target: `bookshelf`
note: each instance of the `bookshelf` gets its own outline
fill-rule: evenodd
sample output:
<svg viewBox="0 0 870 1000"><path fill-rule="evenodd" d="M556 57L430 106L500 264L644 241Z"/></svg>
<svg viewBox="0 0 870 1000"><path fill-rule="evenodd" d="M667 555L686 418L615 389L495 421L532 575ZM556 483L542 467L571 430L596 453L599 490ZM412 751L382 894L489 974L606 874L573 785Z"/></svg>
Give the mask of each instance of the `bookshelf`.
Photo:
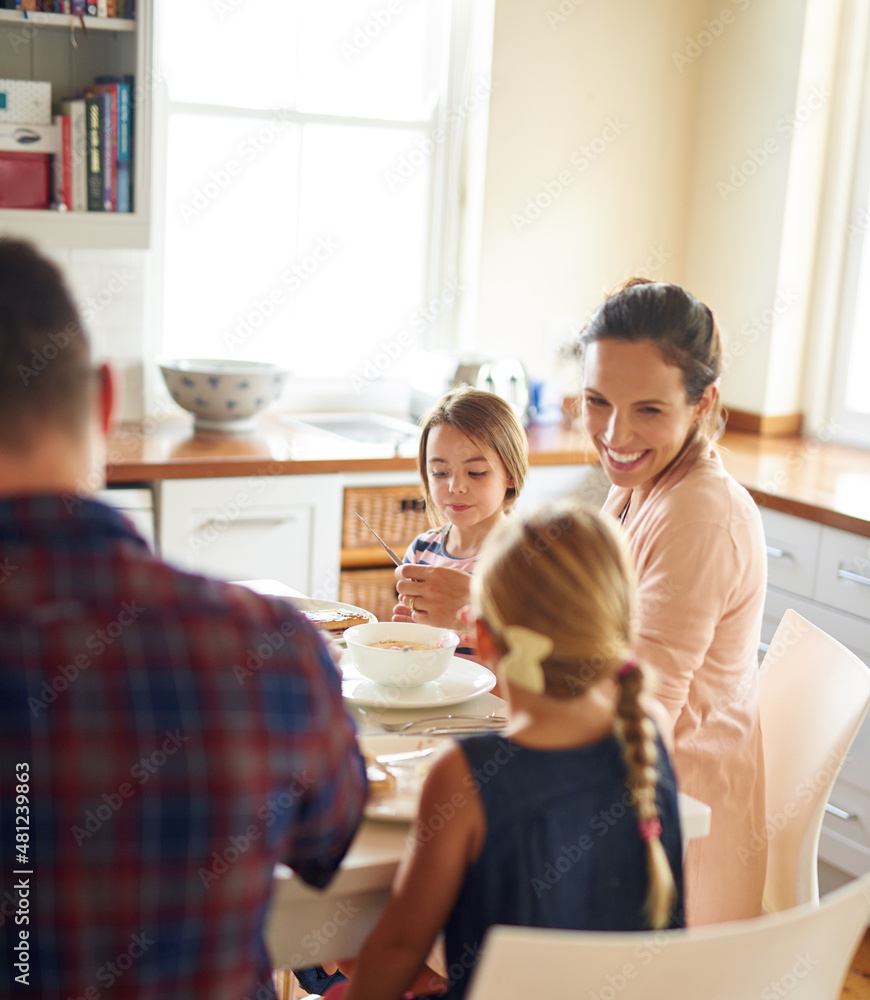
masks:
<svg viewBox="0 0 870 1000"><path fill-rule="evenodd" d="M134 211L130 213L78 212L0 209L0 233L29 238L42 247L81 248L145 249L150 246L150 182L149 175L152 91L156 81L151 66L151 0L138 0L136 20L84 17L84 29L81 18L62 14L0 10L0 77L13 79L48 80L52 86L52 103L74 95L100 75L134 74Z"/></svg>

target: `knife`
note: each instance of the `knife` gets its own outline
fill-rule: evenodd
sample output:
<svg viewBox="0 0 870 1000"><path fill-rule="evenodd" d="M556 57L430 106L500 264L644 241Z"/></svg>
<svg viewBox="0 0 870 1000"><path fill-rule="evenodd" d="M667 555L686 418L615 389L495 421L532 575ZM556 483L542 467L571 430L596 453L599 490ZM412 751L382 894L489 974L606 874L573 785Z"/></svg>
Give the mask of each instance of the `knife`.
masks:
<svg viewBox="0 0 870 1000"><path fill-rule="evenodd" d="M385 550L395 565L398 566L402 565L402 560L396 554L384 541L359 512L355 510L352 512L359 518Z"/></svg>

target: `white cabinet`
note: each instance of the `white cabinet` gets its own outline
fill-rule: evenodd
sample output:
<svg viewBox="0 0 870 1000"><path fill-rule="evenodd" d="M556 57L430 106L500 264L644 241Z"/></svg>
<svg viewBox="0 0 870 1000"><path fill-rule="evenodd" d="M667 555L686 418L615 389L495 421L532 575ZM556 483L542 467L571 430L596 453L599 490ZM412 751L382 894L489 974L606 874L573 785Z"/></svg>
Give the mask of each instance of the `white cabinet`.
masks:
<svg viewBox="0 0 870 1000"><path fill-rule="evenodd" d="M97 492L97 499L115 508L131 522L153 550L155 546L154 503L153 489L149 486L143 485L138 487L126 486L119 487L111 486Z"/></svg>
<svg viewBox="0 0 870 1000"><path fill-rule="evenodd" d="M342 490L340 475L305 476L266 476L164 481L159 484L159 531L161 555L166 561L187 569L230 580L275 579L306 594L323 599L338 599L338 585Z"/></svg>
<svg viewBox="0 0 870 1000"><path fill-rule="evenodd" d="M769 580L762 630L763 644L770 640L785 611L790 608L844 644L870 666L870 539L782 513L762 509L768 555ZM861 727L831 794L820 840L819 859L855 877L870 871L870 719Z"/></svg>
<svg viewBox="0 0 870 1000"><path fill-rule="evenodd" d="M29 13L29 17L18 11L0 9L0 78L51 81L53 103L75 95L99 75L123 76L131 73L135 78L132 97L134 127L132 153L134 160L133 187L133 213L0 210L0 232L30 239L43 247L82 248L148 248L150 237L150 170L151 94L156 82L151 67L151 0L137 0L135 20L85 17L86 37L76 16L47 13Z"/></svg>

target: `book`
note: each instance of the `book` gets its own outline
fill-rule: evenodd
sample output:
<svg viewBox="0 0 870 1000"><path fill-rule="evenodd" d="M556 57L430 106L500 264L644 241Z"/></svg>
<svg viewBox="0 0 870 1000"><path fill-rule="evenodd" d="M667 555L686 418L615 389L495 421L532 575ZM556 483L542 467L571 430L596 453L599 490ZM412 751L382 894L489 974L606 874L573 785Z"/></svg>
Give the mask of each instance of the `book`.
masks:
<svg viewBox="0 0 870 1000"><path fill-rule="evenodd" d="M77 98L61 102L59 108L62 114L68 116L70 120L71 197L71 207L73 211L88 211L87 194L88 190L87 171L86 106L85 99Z"/></svg>
<svg viewBox="0 0 870 1000"><path fill-rule="evenodd" d="M118 85L118 140L117 163L117 212L132 212L131 169L131 93L130 84L121 81Z"/></svg>
<svg viewBox="0 0 870 1000"><path fill-rule="evenodd" d="M85 98L86 114L86 143L87 211L104 211L104 152L102 119L104 102L103 94Z"/></svg>
<svg viewBox="0 0 870 1000"><path fill-rule="evenodd" d="M117 205L118 94L119 84L95 84L85 89L85 97L98 97L102 99L101 129L103 146L104 211L117 211Z"/></svg>
<svg viewBox="0 0 870 1000"><path fill-rule="evenodd" d="M71 0L72 4L72 11L73 16L85 16L87 12L86 5L86 0Z"/></svg>
<svg viewBox="0 0 870 1000"><path fill-rule="evenodd" d="M52 122L61 129L60 152L55 154L52 159L53 201L57 207L63 206L68 210L72 210L72 168L71 131L71 124L69 115L55 115Z"/></svg>
<svg viewBox="0 0 870 1000"><path fill-rule="evenodd" d="M134 77L130 75L122 76L98 76L95 83L99 87L111 87L117 98L117 137L115 167L116 210L120 212L131 212L133 208L133 154L134 122L133 91Z"/></svg>

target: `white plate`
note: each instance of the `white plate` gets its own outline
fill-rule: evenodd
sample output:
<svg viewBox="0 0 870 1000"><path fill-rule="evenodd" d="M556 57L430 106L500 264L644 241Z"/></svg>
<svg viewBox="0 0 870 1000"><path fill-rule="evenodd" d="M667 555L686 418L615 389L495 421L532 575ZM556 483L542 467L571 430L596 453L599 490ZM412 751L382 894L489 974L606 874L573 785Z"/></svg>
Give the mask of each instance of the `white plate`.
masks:
<svg viewBox="0 0 870 1000"><path fill-rule="evenodd" d="M428 754L419 758L392 764L383 764L397 780L397 794L368 801L365 809L366 818L395 822L411 822L416 816L423 781L437 754ZM395 735L359 737L359 746L368 760L383 754L406 754L416 751L440 747L451 741L446 738L413 737Z"/></svg>
<svg viewBox="0 0 870 1000"><path fill-rule="evenodd" d="M351 612L364 616L369 620L376 623L378 620L374 614L362 608L348 604L336 601L331 601L309 598L290 598L291 602L300 610L305 611L319 611L333 609L334 608Z"/></svg>
<svg viewBox="0 0 870 1000"><path fill-rule="evenodd" d="M438 707L455 705L489 691L495 686L496 676L484 666L468 659L454 656L446 672L438 679L416 687L406 688L384 686L362 676L348 654L343 654L340 664L343 676L342 693L347 700L360 705L382 709L408 709Z"/></svg>

